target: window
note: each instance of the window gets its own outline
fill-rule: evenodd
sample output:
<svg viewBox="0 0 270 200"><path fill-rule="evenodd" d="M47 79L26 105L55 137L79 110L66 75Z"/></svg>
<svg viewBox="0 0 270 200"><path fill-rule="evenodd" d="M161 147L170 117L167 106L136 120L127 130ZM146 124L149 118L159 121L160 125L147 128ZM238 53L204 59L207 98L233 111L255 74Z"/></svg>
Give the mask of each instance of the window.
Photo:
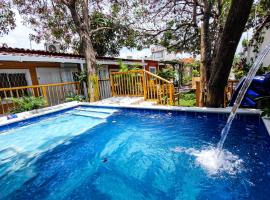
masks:
<svg viewBox="0 0 270 200"><path fill-rule="evenodd" d="M163 52L164 51L159 51L151 53L153 54L153 58L156 59L160 59L164 57Z"/></svg>
<svg viewBox="0 0 270 200"><path fill-rule="evenodd" d="M156 74L156 67L150 66L149 69L150 72L154 74ZM156 78L152 76L151 75L151 80L155 80Z"/></svg>
<svg viewBox="0 0 270 200"><path fill-rule="evenodd" d="M28 74L20 71L25 71L23 70L0 70L0 88L9 88L14 87L27 86L28 84ZM0 98L4 98L13 96L14 97L20 96L24 91L23 90L19 90L15 93L12 93L12 95L10 91L2 92L0 92Z"/></svg>
<svg viewBox="0 0 270 200"><path fill-rule="evenodd" d="M156 67L150 66L149 69L150 72L154 74L156 74Z"/></svg>
<svg viewBox="0 0 270 200"><path fill-rule="evenodd" d="M79 72L72 72L72 80L75 82L79 82L79 78L80 74Z"/></svg>

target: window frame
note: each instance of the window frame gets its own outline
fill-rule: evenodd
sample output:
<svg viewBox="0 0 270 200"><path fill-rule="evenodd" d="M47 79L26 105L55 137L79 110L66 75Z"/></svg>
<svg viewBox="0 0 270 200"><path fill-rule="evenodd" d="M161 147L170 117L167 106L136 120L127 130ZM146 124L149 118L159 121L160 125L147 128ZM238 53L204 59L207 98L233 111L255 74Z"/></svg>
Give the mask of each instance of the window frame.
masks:
<svg viewBox="0 0 270 200"><path fill-rule="evenodd" d="M27 87L28 86L32 85L32 80L30 74L29 69L0 69L0 73L7 74L7 75L10 74L16 74L18 73L25 74L25 78L27 83ZM12 103L8 100L9 101L1 99L0 103L3 104L5 104ZM10 81L9 84L10 86Z"/></svg>
<svg viewBox="0 0 270 200"><path fill-rule="evenodd" d="M27 82L27 86L32 85L32 82L29 70L27 69L0 69L0 73L12 74L21 73L25 74L25 77Z"/></svg>
<svg viewBox="0 0 270 200"><path fill-rule="evenodd" d="M149 66L149 72L153 73L154 74L158 73L157 72L157 67L155 66ZM152 70L150 69L154 69L155 72L154 73L150 71Z"/></svg>

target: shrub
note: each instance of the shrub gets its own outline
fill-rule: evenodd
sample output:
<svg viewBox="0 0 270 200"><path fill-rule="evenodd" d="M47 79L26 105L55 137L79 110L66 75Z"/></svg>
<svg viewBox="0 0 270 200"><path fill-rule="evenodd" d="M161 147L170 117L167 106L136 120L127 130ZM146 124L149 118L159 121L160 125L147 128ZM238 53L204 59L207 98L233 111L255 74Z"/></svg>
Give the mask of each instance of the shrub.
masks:
<svg viewBox="0 0 270 200"><path fill-rule="evenodd" d="M270 117L270 106L268 107L266 107L262 109L262 114L261 115L263 116Z"/></svg>
<svg viewBox="0 0 270 200"><path fill-rule="evenodd" d="M196 105L196 100L195 93L193 92L189 92L185 93L181 93L180 95L180 99L178 103L177 101L177 106L192 107Z"/></svg>
<svg viewBox="0 0 270 200"><path fill-rule="evenodd" d="M183 84L185 85L189 85L191 83L192 79L192 77L188 75L184 75L183 80Z"/></svg>
<svg viewBox="0 0 270 200"><path fill-rule="evenodd" d="M82 102L86 100L85 96L81 95L77 95L71 94L73 95L69 95L65 98L65 102L77 101Z"/></svg>
<svg viewBox="0 0 270 200"><path fill-rule="evenodd" d="M173 68L165 68L161 69L161 70L157 72L157 75L167 80L174 79L175 77L175 72Z"/></svg>
<svg viewBox="0 0 270 200"><path fill-rule="evenodd" d="M198 70L194 69L192 71L192 76L195 77L200 77L200 72Z"/></svg>
<svg viewBox="0 0 270 200"><path fill-rule="evenodd" d="M46 103L46 102L44 98L45 97L24 96L23 97L15 98L10 98L10 100L16 105L9 111L12 113L18 113L26 111L28 111L45 107Z"/></svg>

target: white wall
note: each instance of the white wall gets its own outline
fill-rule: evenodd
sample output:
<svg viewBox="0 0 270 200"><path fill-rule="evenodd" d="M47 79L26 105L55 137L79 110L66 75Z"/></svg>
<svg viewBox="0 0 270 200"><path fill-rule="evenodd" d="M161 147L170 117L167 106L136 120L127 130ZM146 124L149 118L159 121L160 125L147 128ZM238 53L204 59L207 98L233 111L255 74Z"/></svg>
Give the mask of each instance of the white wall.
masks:
<svg viewBox="0 0 270 200"><path fill-rule="evenodd" d="M266 30L265 31L264 40L262 44L261 44L259 48L259 52L260 52L265 48L267 44L270 44L270 29ZM247 60L250 61L251 59L252 57L254 61L254 59L256 55L253 51L253 48L249 48L247 54ZM266 66L270 66L270 52L266 57L263 62L263 66L268 67Z"/></svg>

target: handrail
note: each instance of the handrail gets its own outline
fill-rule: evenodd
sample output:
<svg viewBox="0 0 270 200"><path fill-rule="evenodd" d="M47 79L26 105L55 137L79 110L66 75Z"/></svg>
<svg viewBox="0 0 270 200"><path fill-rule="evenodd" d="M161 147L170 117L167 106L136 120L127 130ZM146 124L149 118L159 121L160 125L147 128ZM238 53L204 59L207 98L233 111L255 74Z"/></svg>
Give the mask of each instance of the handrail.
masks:
<svg viewBox="0 0 270 200"><path fill-rule="evenodd" d="M112 72L110 76L112 91L112 96L144 96L144 100L157 100L159 104L168 105L173 105L175 101L174 88L173 83L161 77L146 70L132 70L124 72Z"/></svg>
<svg viewBox="0 0 270 200"><path fill-rule="evenodd" d="M81 94L82 89L79 82L65 82L63 83L56 83L48 84L36 85L26 86L16 87L4 88L0 88L0 114L2 114L9 113L16 105L15 103L11 101L11 98L20 98L24 96L44 97L42 98L44 98L46 102L46 106L51 106L59 104L65 102L66 97L71 96L69 95Z"/></svg>
<svg viewBox="0 0 270 200"><path fill-rule="evenodd" d="M124 74L137 73L141 73L145 70L128 70L130 71L120 72L111 72L112 75L117 74Z"/></svg>
<svg viewBox="0 0 270 200"><path fill-rule="evenodd" d="M145 71L145 73L150 75L163 81L170 84L173 84L173 82L171 82L161 77L146 70L143 70L144 73Z"/></svg>
<svg viewBox="0 0 270 200"><path fill-rule="evenodd" d="M230 101L235 89L236 85L238 84L239 80L235 80L229 79L225 88L224 93L223 106L226 107L229 101ZM200 101L199 103L201 92L200 81L196 81L196 93L195 91L196 97L196 106L200 107Z"/></svg>
<svg viewBox="0 0 270 200"><path fill-rule="evenodd" d="M15 90L28 89L35 88L44 87L59 86L64 85L75 84L79 84L79 82L63 82L65 83L61 83L45 84L38 85L24 86L16 87L4 88L0 88L0 91L11 90Z"/></svg>

